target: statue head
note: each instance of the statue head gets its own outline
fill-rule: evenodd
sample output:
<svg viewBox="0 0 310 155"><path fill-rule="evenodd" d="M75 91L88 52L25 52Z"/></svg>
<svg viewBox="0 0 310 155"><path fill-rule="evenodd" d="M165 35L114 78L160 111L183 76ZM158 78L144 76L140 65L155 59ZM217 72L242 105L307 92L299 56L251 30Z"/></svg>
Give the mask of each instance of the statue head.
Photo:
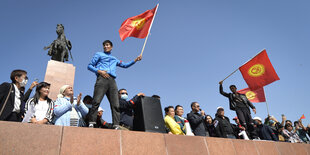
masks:
<svg viewBox="0 0 310 155"><path fill-rule="evenodd" d="M60 35L64 33L64 26L61 24L57 24L56 31L57 34Z"/></svg>

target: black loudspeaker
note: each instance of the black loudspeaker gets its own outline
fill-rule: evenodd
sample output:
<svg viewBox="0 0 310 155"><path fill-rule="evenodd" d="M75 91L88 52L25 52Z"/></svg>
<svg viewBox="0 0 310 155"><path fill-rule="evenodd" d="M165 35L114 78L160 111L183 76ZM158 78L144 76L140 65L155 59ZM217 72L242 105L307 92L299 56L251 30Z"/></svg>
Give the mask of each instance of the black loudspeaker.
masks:
<svg viewBox="0 0 310 155"><path fill-rule="evenodd" d="M139 102L135 103L134 117L133 124L133 130L136 131L155 132L162 133L166 133L165 124L163 118L162 110L160 100L156 98L150 97L141 97Z"/></svg>

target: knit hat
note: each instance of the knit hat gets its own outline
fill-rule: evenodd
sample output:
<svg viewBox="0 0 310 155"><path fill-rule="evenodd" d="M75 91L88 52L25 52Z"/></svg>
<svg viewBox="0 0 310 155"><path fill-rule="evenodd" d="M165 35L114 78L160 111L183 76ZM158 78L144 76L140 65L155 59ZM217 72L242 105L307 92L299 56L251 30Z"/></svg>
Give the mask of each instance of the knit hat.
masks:
<svg viewBox="0 0 310 155"><path fill-rule="evenodd" d="M69 85L64 85L60 88L59 93L57 96L57 98L62 98L65 96L63 94L65 90L69 87L71 86Z"/></svg>

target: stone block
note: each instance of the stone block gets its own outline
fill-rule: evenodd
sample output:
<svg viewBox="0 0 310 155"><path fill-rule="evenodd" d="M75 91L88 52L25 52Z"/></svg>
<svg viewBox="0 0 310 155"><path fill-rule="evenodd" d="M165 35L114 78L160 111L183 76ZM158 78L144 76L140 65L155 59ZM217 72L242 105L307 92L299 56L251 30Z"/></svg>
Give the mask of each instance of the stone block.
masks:
<svg viewBox="0 0 310 155"><path fill-rule="evenodd" d="M294 154L294 152L292 146L291 147L290 143L284 142L275 142L277 148L281 155L290 155Z"/></svg>
<svg viewBox="0 0 310 155"><path fill-rule="evenodd" d="M158 155L167 154L166 149L164 135L159 133L136 132L134 131L121 131L121 133L122 155Z"/></svg>
<svg viewBox="0 0 310 155"><path fill-rule="evenodd" d="M49 97L54 100L56 100L59 92L59 89L64 85L71 85L72 87L74 86L75 68L72 64L69 64L57 61L51 60L49 61L48 62L45 77L44 81L49 83L51 84Z"/></svg>
<svg viewBox="0 0 310 155"><path fill-rule="evenodd" d="M235 148L236 154L239 155L257 155L258 153L254 143L254 141L247 140L235 139L231 139Z"/></svg>
<svg viewBox="0 0 310 155"><path fill-rule="evenodd" d="M197 155L208 155L208 150L207 150L205 137L197 136L190 136L174 135L170 135L166 134L164 135L165 137L167 150L169 155L177 155L184 154Z"/></svg>
<svg viewBox="0 0 310 155"><path fill-rule="evenodd" d="M17 155L19 154L24 155L28 154L35 155L55 155L59 154L61 141L62 130L63 128L59 126L45 125L32 124L28 123L24 123L10 122L0 121L0 154L3 155L10 155L8 154Z"/></svg>
<svg viewBox="0 0 310 155"><path fill-rule="evenodd" d="M275 144L275 142L271 141L254 141L256 147L260 155L279 155L280 153L277 148Z"/></svg>
<svg viewBox="0 0 310 155"><path fill-rule="evenodd" d="M206 137L207 145L210 155L218 155L220 154L225 155L223 154L235 155L236 153L235 149L231 140L229 139L224 138L210 137Z"/></svg>
<svg viewBox="0 0 310 155"><path fill-rule="evenodd" d="M80 127L64 127L63 131L63 135L61 149L61 155L86 155L84 154L99 155L105 154L114 155L119 155L120 153L121 146L120 145L120 131L115 130L103 129L84 128Z"/></svg>
<svg viewBox="0 0 310 155"><path fill-rule="evenodd" d="M304 144L296 143L292 143L290 144L292 148L294 153L296 154L294 155L306 155L307 153L307 151L303 145Z"/></svg>

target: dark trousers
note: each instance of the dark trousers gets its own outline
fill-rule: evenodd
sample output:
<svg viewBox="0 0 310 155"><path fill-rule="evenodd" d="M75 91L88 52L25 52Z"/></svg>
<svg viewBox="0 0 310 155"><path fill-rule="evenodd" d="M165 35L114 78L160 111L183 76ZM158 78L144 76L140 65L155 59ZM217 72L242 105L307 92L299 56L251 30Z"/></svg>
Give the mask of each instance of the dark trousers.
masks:
<svg viewBox="0 0 310 155"><path fill-rule="evenodd" d="M253 139L257 137L257 133L255 132L253 124L253 120L251 116L250 109L248 108L236 108L236 113L241 125L246 128L246 129L250 135L250 138Z"/></svg>
<svg viewBox="0 0 310 155"><path fill-rule="evenodd" d="M88 114L89 122L96 122L97 118L98 108L104 96L105 95L106 95L110 103L110 106L112 114L112 119L113 125L119 125L120 118L119 101L118 94L118 90L117 85L113 77L111 77L107 79L102 77L103 76L98 75L95 85L94 90L93 96L92 107L89 112Z"/></svg>
<svg viewBox="0 0 310 155"><path fill-rule="evenodd" d="M21 116L19 113L13 112L3 121L8 121L21 122L22 121Z"/></svg>
<svg viewBox="0 0 310 155"><path fill-rule="evenodd" d="M241 125L247 128L251 125L253 125L253 122L249 108L236 108L236 113Z"/></svg>

